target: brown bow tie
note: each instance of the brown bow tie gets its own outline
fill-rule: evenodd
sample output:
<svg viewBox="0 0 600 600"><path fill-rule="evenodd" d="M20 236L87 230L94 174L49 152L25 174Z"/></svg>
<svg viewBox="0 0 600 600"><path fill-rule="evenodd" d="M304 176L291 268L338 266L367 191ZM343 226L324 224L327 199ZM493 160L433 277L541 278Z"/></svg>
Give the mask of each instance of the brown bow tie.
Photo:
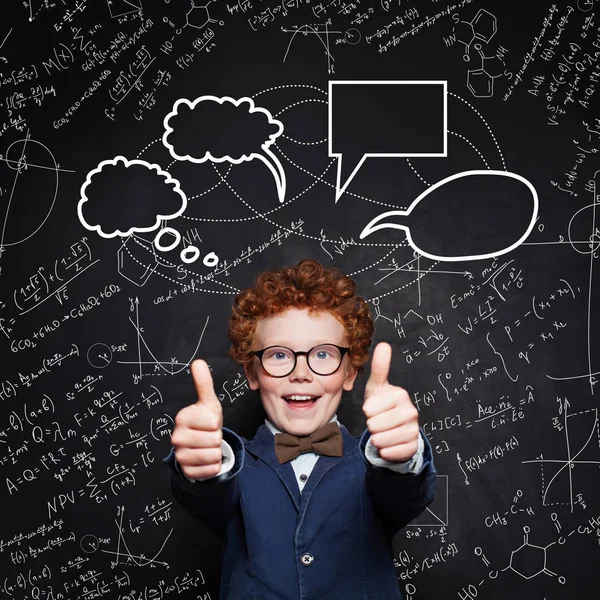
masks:
<svg viewBox="0 0 600 600"><path fill-rule="evenodd" d="M299 437L285 433L279 433L275 434L275 449L276 457L281 465L292 460L303 453L310 452L314 452L318 454L339 457L343 456L343 437L337 422L330 422L315 431L312 435Z"/></svg>

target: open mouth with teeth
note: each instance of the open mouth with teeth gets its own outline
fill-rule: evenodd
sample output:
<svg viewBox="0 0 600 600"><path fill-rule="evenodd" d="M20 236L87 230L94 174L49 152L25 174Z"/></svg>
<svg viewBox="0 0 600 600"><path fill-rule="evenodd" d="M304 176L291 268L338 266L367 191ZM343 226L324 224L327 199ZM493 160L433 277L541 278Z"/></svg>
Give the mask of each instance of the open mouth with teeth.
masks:
<svg viewBox="0 0 600 600"><path fill-rule="evenodd" d="M298 409L306 409L314 405L321 396L307 395L290 395L288 396L283 396L283 398L290 407Z"/></svg>

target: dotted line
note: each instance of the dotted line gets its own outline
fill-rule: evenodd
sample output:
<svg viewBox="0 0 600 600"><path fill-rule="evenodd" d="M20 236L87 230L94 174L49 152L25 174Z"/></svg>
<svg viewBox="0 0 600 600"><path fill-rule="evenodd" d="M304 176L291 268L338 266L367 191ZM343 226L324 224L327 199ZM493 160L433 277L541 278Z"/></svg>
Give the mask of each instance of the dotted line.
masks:
<svg viewBox="0 0 600 600"><path fill-rule="evenodd" d="M222 181L219 180L210 188L201 193L191 197L187 200L192 200L198 198L199 198L211 192L222 184ZM224 177L228 177L230 172L232 168L232 164L228 162L228 168L226 173ZM195 219L196 218L190 217L185 217L191 219ZM184 217L186 216L185 215L181 215Z"/></svg>
<svg viewBox="0 0 600 600"><path fill-rule="evenodd" d="M153 273L159 275L169 281L181 287L187 283L176 280L153 268ZM129 256L132 260L145 269L150 268L150 265L145 265L135 257L131 253L125 244L123 245L126 249ZM209 293L220 294L230 294L229 292L204 289L205 288L196 287L197 290ZM148 251L147 247L139 242L136 236L129 236L132 240L146 251ZM240 290L228 285L215 280L212 280L234 290L237 294ZM170 268L176 266L175 264L165 260L163 266L166 266ZM197 276L200 276L188 269L184 269L186 273Z"/></svg>
<svg viewBox="0 0 600 600"><path fill-rule="evenodd" d="M574 417L572 416L582 415L586 413L592 412L596 413L596 417L597 415L597 409L589 409L581 411L577 412L569 412L568 417Z"/></svg>
<svg viewBox="0 0 600 600"><path fill-rule="evenodd" d="M251 98L255 98L262 94L272 91L289 88L304 88L311 89L323 94L329 93L322 89L315 86L304 84L288 84L284 85L276 86L268 88L253 95Z"/></svg>
<svg viewBox="0 0 600 600"><path fill-rule="evenodd" d="M233 292L221 291L207 289L200 287L194 284L194 288L196 291L214 294L229 295L233 295ZM186 284L180 282L176 282L164 274L159 271L155 271L155 273L161 276L170 281L181 284L179 285L181 286ZM192 284L187 284L188 286ZM185 293L187 292L182 292Z"/></svg>
<svg viewBox="0 0 600 600"><path fill-rule="evenodd" d="M545 486L544 473L544 466L543 462L540 462L541 478L541 495L542 505L544 505Z"/></svg>
<svg viewBox="0 0 600 600"><path fill-rule="evenodd" d="M325 242L335 243L339 240L330 240L323 238L318 238L315 236L310 235L288 228L269 219L263 214L257 211L244 200L231 186L228 181L224 181L224 183L239 200L243 204L253 212L274 226L290 233L309 239L321 242ZM355 246L368 246L377 247L389 246L392 244L386 243L373 243L369 244L365 243L354 243Z"/></svg>
<svg viewBox="0 0 600 600"><path fill-rule="evenodd" d="M241 291L241 289L230 285L215 279L210 280L212 281L230 289L234 291L233 292L237 293ZM223 293L225 292L220 292Z"/></svg>
<svg viewBox="0 0 600 600"><path fill-rule="evenodd" d="M31 16L28 20L29 22L33 22L37 17L42 10L48 7L44 4L42 4L36 13ZM31 12L31 4L33 0L28 0L29 7Z"/></svg>
<svg viewBox="0 0 600 600"><path fill-rule="evenodd" d="M274 213L286 207L292 202L299 198L319 182L332 188L335 189L335 185L324 180L323 177L336 161L333 157L321 175L316 175L303 167L296 163L285 154L276 143L274 146L285 160L295 167L316 180L300 193L274 208L264 213L261 213L252 209L256 213L255 216L235 218L206 218L189 216L184 213L180 218L198 222L243 222L252 221ZM349 196L388 208L401 208L395 205L374 200L349 191L345 191ZM213 186L201 194L188 198L188 200L192 200L210 192L223 183L228 174L232 167L230 163L227 173ZM334 243L338 240L333 240L323 239L323 241ZM368 246L369 244L361 244Z"/></svg>
<svg viewBox="0 0 600 600"><path fill-rule="evenodd" d="M407 244L404 242L394 247L390 251L375 262L361 269L348 274L349 277L353 277L360 273L372 268L379 264L399 248Z"/></svg>
<svg viewBox="0 0 600 600"><path fill-rule="evenodd" d="M291 165L305 173L316 180L293 198L289 200L290 202L294 201L299 198L306 193L311 189L318 183L328 184L323 178L323 177L329 170L335 162L335 159L331 159L325 168L321 175L316 175L310 172L293 161L281 150L278 145L274 145L283 158L288 161ZM283 204L286 205L287 201Z"/></svg>
<svg viewBox="0 0 600 600"><path fill-rule="evenodd" d="M140 152L136 157L137 158L139 158L149 147L158 142L161 141L161 138L157 138L146 145Z"/></svg>
<svg viewBox="0 0 600 600"><path fill-rule="evenodd" d="M310 176L316 178L324 184L334 189L336 186L330 182L322 180L321 177L317 176L291 160L281 149L276 143L274 146L282 156L284 158L293 166ZM343 193L355 198L390 208L399 208L398 206L378 201L350 192L347 190ZM323 174L327 171L336 160L334 157L327 167Z"/></svg>
<svg viewBox="0 0 600 600"><path fill-rule="evenodd" d="M142 373L141 377L146 377L165 376L171 376L175 374L170 372L158 372L156 373ZM135 375L139 377L138 373ZM179 373L174 373L176 374L178 374Z"/></svg>
<svg viewBox="0 0 600 600"><path fill-rule="evenodd" d="M482 154L467 138L460 134L452 131L447 132L460 138L468 144L480 157L483 162L487 168L488 169L490 169L490 167Z"/></svg>
<svg viewBox="0 0 600 600"><path fill-rule="evenodd" d="M330 161L321 175L316 175L293 161L275 143L275 147L284 159L288 161L291 165L315 179L313 183L294 197L287 200L278 206L264 213L257 211L242 201L247 206L256 214L250 217L230 218L209 218L195 217L184 214L181 217L188 220L198 222L243 222L252 221L274 213L286 207L292 202L299 198L319 182L320 182L335 189L334 185L324 180L323 177L335 162L335 157ZM228 175L231 168L230 166L225 176L221 176L214 165L211 161L211 164L221 179L213 187L198 195L189 198L188 200L194 199L211 191L223 183ZM370 199L351 192L345 192L350 196L386 207L397 208L397 206ZM339 240L332 240L320 238L312 238L331 243L335 243ZM387 246L391 244L364 244L356 244L365 246L378 245Z"/></svg>
<svg viewBox="0 0 600 600"><path fill-rule="evenodd" d="M327 165L324 171L320 175L316 175L303 167L296 163L285 154L280 147L276 143L275 147L279 153L285 160L297 169L303 172L316 180L304 190L297 195L294 199L299 197L307 192L319 182L325 185L332 185L323 179L323 177L335 163L337 159L332 158Z"/></svg>
<svg viewBox="0 0 600 600"><path fill-rule="evenodd" d="M406 160L409 166L412 170L423 183L428 186L430 186L432 185L423 179L423 178L413 166L410 160L407 158Z"/></svg>
<svg viewBox="0 0 600 600"><path fill-rule="evenodd" d="M194 283L194 290L214 294L229 295L233 295L234 292L221 291L208 289L196 286L198 285ZM179 283L180 287L184 285L192 285L184 282L178 282L171 279L171 278L159 271L153 271L157 274L170 281L174 283ZM241 291L235 288L232 288L236 293ZM186 272L195 275L194 273L186 269ZM217 283L221 283L214 280L210 280Z"/></svg>
<svg viewBox="0 0 600 600"><path fill-rule="evenodd" d="M451 92L448 92L448 95L454 97L463 102L473 110L477 114L484 124L488 130L494 142L499 153L503 166L504 170L507 170L506 166L502 152L492 131L485 119L478 110L467 101L463 98Z"/></svg>
<svg viewBox="0 0 600 600"><path fill-rule="evenodd" d="M299 145L306 146L312 146L322 144L326 142L327 138L313 142L303 142L289 136L282 134L281 137Z"/></svg>
<svg viewBox="0 0 600 600"><path fill-rule="evenodd" d="M180 216L196 221L209 222L243 222L255 220L262 217L264 215L268 215L278 211L286 207L300 197L310 189L316 185L317 181L325 183L322 178L332 165L335 160L332 160L321 175L322 176L316 176L299 166L291 163L299 169L316 178L317 180L304 190L294 197L287 200L276 207L264 213L260 213L256 211L254 216L242 218L214 218L186 217L186 214ZM222 176L221 179L212 189L218 185L225 183L225 176ZM217 170L213 162L212 164L214 169ZM286 156L282 153L283 156L288 160ZM228 169L228 171L226 175L230 174Z"/></svg>
<svg viewBox="0 0 600 600"><path fill-rule="evenodd" d="M586 409L588 410L578 411L580 412L569 413L568 417L571 417L588 413L594 413L595 417L595 424L594 426L596 430L598 439L598 445L600 449L600 429L598 426L598 409Z"/></svg>
<svg viewBox="0 0 600 600"><path fill-rule="evenodd" d="M328 106L328 102L326 100L311 98L307 99L306 99L295 102L287 106L282 109L277 113L272 116L277 117L284 112L294 107L305 103L314 102L322 103Z"/></svg>
<svg viewBox="0 0 600 600"><path fill-rule="evenodd" d="M202 292L212 294L229 295L233 295L238 292L229 292L225 291L211 290L200 287L198 287L195 283L194 288L197 292ZM184 292L182 293L186 293L188 292Z"/></svg>

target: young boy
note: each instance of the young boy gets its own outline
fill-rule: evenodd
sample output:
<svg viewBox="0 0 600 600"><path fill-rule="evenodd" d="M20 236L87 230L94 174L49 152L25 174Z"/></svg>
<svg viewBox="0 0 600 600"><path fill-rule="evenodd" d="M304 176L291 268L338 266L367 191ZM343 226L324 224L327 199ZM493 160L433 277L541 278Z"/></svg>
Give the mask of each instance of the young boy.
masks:
<svg viewBox="0 0 600 600"><path fill-rule="evenodd" d="M223 427L222 409L206 362L197 359L191 366L199 401L178 412L171 440L174 448L166 460L171 465L174 494L184 507L225 541L220 592L221 600L367 600L388 600L401 598L392 558L392 540L395 534L420 513L433 499L435 473L430 446L418 425L418 413L405 390L388 383L392 347L382 342L374 351L363 408L368 428L356 439L335 418L343 391L351 390L359 370L367 362L373 327L367 303L355 294L355 283L336 269L325 269L316 261L304 260L294 267L261 273L254 287L245 289L235 299L229 326L232 357L243 366L251 389L259 391L267 418L250 441Z"/></svg>

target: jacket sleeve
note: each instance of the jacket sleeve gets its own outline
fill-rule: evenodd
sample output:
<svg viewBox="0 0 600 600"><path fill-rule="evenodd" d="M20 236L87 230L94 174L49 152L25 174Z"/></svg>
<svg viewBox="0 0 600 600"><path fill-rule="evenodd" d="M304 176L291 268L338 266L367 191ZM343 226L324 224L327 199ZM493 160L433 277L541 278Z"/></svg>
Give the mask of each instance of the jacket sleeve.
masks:
<svg viewBox="0 0 600 600"><path fill-rule="evenodd" d="M420 431L424 444L423 464L421 470L415 473L399 473L385 467L377 467L370 463L365 455L365 449L370 436L368 429L363 432L359 443L360 451L366 466L366 484L367 492L382 522L390 545L395 534L421 513L433 500L434 494L436 472L434 467L431 447L422 429Z"/></svg>
<svg viewBox="0 0 600 600"><path fill-rule="evenodd" d="M227 428L223 428L223 439L232 447L235 457L235 463L231 470L223 474L209 479L197 481L191 481L186 478L176 461L174 447L167 457L162 460L171 468L171 486L174 497L187 513L197 519L220 538L224 539L228 519L239 500L239 479L238 475L244 466L245 452L244 448L245 440Z"/></svg>

